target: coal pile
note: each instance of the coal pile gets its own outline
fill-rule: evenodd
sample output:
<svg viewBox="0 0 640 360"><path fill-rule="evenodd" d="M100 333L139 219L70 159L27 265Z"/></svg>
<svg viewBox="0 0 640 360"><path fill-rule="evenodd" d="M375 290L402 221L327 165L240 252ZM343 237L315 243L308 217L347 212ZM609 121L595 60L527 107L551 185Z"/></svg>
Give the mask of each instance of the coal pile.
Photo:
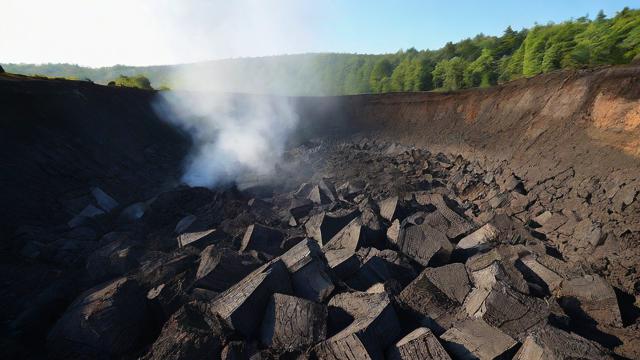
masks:
<svg viewBox="0 0 640 360"><path fill-rule="evenodd" d="M59 299L53 295L34 302L28 313L14 321L15 337L10 345L19 348L32 340L18 330L24 327L39 328L46 337L45 355L52 358L233 359L601 359L640 356L638 309L633 303L633 289L612 285L609 274L563 255L562 237L574 237L586 250L603 243L604 231L590 216L545 207L543 191L556 193L567 190L554 180L533 189L505 169L423 149L364 139L345 142L311 141L289 150L277 182L270 180L238 190L234 185L213 189L180 187L125 207L103 191L94 190L96 202L63 226L69 240L65 244L34 242L25 244L24 254L39 262L63 264L77 269L65 306L50 306ZM636 193L613 199L625 207L637 206ZM49 323L39 316L51 308L56 316Z"/></svg>

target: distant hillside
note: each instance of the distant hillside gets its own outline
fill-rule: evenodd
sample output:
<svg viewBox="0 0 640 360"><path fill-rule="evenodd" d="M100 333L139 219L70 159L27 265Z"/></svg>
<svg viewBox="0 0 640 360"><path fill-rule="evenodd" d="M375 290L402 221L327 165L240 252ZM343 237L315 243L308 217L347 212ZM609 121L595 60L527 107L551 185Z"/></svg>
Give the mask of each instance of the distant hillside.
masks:
<svg viewBox="0 0 640 360"><path fill-rule="evenodd" d="M121 75L130 76L141 74L147 74L153 77L153 85L159 85L169 80L168 75L172 66L161 66L141 67L118 65L110 67L92 68L71 64L3 64L5 71L11 73L16 73L28 75L40 75L50 77L63 77L80 80L89 79L97 83L106 84L110 81L114 80Z"/></svg>
<svg viewBox="0 0 640 360"><path fill-rule="evenodd" d="M519 78L550 72L559 69L573 69L612 64L624 64L640 58L640 11L625 8L610 19L601 12L593 19L583 17L556 24L537 25L531 28L515 31L509 26L500 37L480 35L454 43L449 42L441 49L419 51L413 48L395 53L378 55L346 54L309 54L221 60L193 64L139 67L119 65L101 68L89 68L68 64L2 64L7 72L55 77L88 78L95 82L105 84L121 75L129 76L142 74L149 78L154 87L168 86L174 88L184 88L185 84L173 76L177 70L193 79L210 79L211 83L200 84L209 89L229 91L299 95L332 95L404 91L447 90L489 86ZM206 76L212 73L218 76Z"/></svg>

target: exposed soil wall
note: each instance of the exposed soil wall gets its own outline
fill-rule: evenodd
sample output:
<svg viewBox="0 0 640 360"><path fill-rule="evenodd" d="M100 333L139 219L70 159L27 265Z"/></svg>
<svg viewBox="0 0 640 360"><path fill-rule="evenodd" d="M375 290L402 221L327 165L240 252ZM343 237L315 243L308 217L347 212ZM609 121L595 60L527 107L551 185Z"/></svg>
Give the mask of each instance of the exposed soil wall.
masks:
<svg viewBox="0 0 640 360"><path fill-rule="evenodd" d="M571 166L580 174L605 175L614 170L636 168L640 165L640 66L628 66L569 72L558 72L521 80L488 89L475 89L450 93L406 93L348 96L340 98L312 98L312 102L325 102L328 108L341 109L331 116L350 119L356 129L374 130L377 135L404 143L426 146L432 149L469 154L475 157L488 157L494 160L507 160L527 180L536 182Z"/></svg>

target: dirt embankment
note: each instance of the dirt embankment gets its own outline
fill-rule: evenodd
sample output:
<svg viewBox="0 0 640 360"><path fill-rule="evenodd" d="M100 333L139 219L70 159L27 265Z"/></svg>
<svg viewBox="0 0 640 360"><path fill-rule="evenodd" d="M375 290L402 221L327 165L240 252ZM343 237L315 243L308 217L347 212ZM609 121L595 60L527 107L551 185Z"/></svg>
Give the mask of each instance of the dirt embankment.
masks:
<svg viewBox="0 0 640 360"><path fill-rule="evenodd" d="M476 158L488 157L492 160L505 160L527 180L536 182L570 167L583 175L606 175L615 170L637 168L640 164L640 65L568 72L558 72L512 82L502 86L448 93L404 93L348 96L340 98L312 98L310 102L339 103L325 106L333 108L334 114L350 120L356 129L376 130L376 135L396 141L440 150L467 154Z"/></svg>

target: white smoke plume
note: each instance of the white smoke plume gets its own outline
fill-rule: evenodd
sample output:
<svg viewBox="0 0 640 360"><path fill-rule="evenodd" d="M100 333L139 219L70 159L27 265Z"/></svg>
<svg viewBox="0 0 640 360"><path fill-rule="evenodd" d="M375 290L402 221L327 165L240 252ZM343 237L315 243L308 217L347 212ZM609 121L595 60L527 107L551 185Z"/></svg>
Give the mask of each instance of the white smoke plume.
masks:
<svg viewBox="0 0 640 360"><path fill-rule="evenodd" d="M289 98L263 95L265 81L236 71L230 72L223 66L214 66L210 64L179 66L170 81L180 90L160 92L156 107L158 114L173 124L185 130L193 137L194 149L185 161L185 170L182 180L189 185L213 187L218 184L235 180L247 174L265 176L273 172L284 151L287 139L299 122ZM264 55L283 53L292 48L292 44L312 41L304 25L310 15L305 7L295 0L258 1L254 0L235 0L231 2L217 2L221 5L212 12L220 22L213 30L209 29L209 46L225 49L225 54L243 54L256 47ZM268 88L286 89L288 84L278 84L279 79L269 79ZM202 9L191 9L186 13L192 13L195 19L207 18ZM188 38L175 49L184 51ZM254 92L251 96L231 94L235 92Z"/></svg>
<svg viewBox="0 0 640 360"><path fill-rule="evenodd" d="M193 150L186 160L184 174L182 180L189 185L211 187L223 182L231 181L243 175L250 174L258 176L267 176L272 174L284 151L287 138L297 125L298 119L292 105L287 98L261 95L241 95L205 92L162 92L162 98L156 108L167 120L187 131L192 136L194 144Z"/></svg>

